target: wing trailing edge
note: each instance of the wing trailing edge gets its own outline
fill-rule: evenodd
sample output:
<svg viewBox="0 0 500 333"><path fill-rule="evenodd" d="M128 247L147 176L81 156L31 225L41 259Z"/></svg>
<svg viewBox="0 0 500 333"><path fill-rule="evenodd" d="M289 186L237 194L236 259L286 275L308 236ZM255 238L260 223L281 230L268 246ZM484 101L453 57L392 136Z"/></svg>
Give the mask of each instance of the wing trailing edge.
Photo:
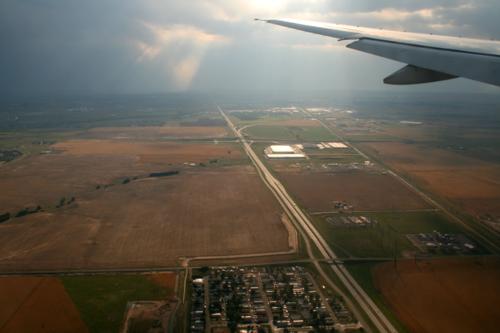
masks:
<svg viewBox="0 0 500 333"><path fill-rule="evenodd" d="M383 79L386 84L412 84L434 82L461 77L493 85L500 86L500 42L476 39L393 31L336 24L284 19L261 20L261 21L285 27L343 40L353 41L347 47L356 50L404 63L409 65Z"/></svg>

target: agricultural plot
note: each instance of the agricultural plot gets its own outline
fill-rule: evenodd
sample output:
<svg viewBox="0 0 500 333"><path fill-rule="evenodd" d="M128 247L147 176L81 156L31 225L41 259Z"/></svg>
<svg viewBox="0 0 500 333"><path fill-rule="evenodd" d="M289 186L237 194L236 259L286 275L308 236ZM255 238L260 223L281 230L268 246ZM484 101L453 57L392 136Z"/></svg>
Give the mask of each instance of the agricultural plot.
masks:
<svg viewBox="0 0 500 333"><path fill-rule="evenodd" d="M0 267L5 270L86 268L97 267L143 267L177 265L179 257L260 253L289 250L288 232L281 220L281 209L273 197L261 182L236 144L156 142L134 142L118 140L73 140L52 145L57 154L31 156L2 166L0 202ZM10 213L10 219L5 219L5 213Z"/></svg>
<svg viewBox="0 0 500 333"><path fill-rule="evenodd" d="M375 285L398 318L411 332L496 332L498 328L498 319L500 315L498 304L500 297L500 261L498 257L485 257L483 258L453 258L418 261L409 260L401 261L395 266L391 263L386 263L376 266L373 271Z"/></svg>
<svg viewBox="0 0 500 333"><path fill-rule="evenodd" d="M296 120L303 124L303 113L296 110L293 110L296 112L291 112L291 110L283 110L279 111L275 110L274 112L269 111L247 110L233 110L229 112L230 116L236 124L255 124L260 123L287 122L287 124L293 124L297 125Z"/></svg>
<svg viewBox="0 0 500 333"><path fill-rule="evenodd" d="M247 127L244 131L245 135L252 139L267 140L298 141L296 142L319 141L331 141L335 140L335 137L323 127L315 126L309 126L283 125L278 125L256 125Z"/></svg>
<svg viewBox="0 0 500 333"><path fill-rule="evenodd" d="M425 253L408 239L408 235L424 233L432 233L436 230L442 233L448 233L466 235L464 230L447 220L440 214L433 212L416 212L412 213L378 213L362 214L366 219L373 222L365 225L360 225L337 223L349 215L341 214L315 216L313 220L316 226L330 245L340 256L353 257L380 257L391 258L395 255L399 257L411 257ZM484 253L484 249L477 247L472 254Z"/></svg>
<svg viewBox="0 0 500 333"><path fill-rule="evenodd" d="M31 332L67 332L84 333L89 331L83 321L77 308L61 283L58 278L40 277L1 277L0 282L0 331L4 333Z"/></svg>
<svg viewBox="0 0 500 333"><path fill-rule="evenodd" d="M479 218L487 218L493 221L500 218L500 188L498 184L500 180L500 167L496 164L490 163L442 149L401 143L366 143L363 147L395 168L407 174L418 182L421 186L447 200L468 213Z"/></svg>
<svg viewBox="0 0 500 333"><path fill-rule="evenodd" d="M152 140L171 139L175 138L180 139L199 139L222 138L228 135L228 129L222 126L149 126L147 127L114 127L106 128L106 127L90 129L80 134L78 137L88 139L109 139L132 140Z"/></svg>
<svg viewBox="0 0 500 333"><path fill-rule="evenodd" d="M250 167L235 167L182 173L173 176L133 181L82 195L76 199L76 204L51 212L40 212L11 220L0 225L0 266L4 269L52 269L106 267L151 267L169 265L176 265L179 257L262 253L289 250L288 233L281 220L281 209Z"/></svg>
<svg viewBox="0 0 500 333"><path fill-rule="evenodd" d="M35 207L39 205L43 208L54 206L64 197L78 197L79 193L95 190L96 186L108 184L130 177L157 172L176 170L186 167L185 163L198 166L202 163L208 166L215 166L248 163L238 145L205 143L189 144L170 142L135 142L116 140L75 140L61 142L50 147L59 153L31 156L3 165L0 175L0 214L7 213L14 215L25 207Z"/></svg>
<svg viewBox="0 0 500 333"><path fill-rule="evenodd" d="M343 172L304 172L298 173L286 172L280 173L280 177L290 191L309 212L327 212L336 210L335 202L344 202L355 211L381 211L416 210L430 208L420 197L391 176L377 172L369 172L357 170Z"/></svg>
<svg viewBox="0 0 500 333"><path fill-rule="evenodd" d="M171 273L155 273L157 274L137 275L106 275L84 276L72 276L62 277L61 280L67 292L75 304L90 332L103 332L107 333L118 332L124 323L123 322L128 303L136 301L164 302L170 299L174 296L175 279L175 274Z"/></svg>

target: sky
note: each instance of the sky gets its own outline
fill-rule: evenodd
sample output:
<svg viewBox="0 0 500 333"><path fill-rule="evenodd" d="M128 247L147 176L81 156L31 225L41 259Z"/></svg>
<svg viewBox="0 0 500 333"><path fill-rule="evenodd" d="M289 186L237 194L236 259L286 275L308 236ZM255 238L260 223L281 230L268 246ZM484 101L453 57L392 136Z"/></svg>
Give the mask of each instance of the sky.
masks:
<svg viewBox="0 0 500 333"><path fill-rule="evenodd" d="M254 17L265 18L284 17L410 31L484 38L500 38L500 2L496 0L342 0L334 1L316 0L96 0L0 0L0 95L76 93L152 93L198 91L214 92L284 90L381 90L466 91L491 92L498 88L462 79L409 88L386 86L381 83L383 78L403 66L399 63L347 49L344 43L335 40L254 21Z"/></svg>

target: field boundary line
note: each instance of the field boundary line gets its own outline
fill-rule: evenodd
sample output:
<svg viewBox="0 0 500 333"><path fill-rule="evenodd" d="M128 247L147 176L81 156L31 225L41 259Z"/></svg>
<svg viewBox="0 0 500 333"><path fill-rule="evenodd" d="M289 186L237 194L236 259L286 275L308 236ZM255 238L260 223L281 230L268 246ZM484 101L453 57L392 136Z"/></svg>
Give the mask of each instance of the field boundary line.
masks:
<svg viewBox="0 0 500 333"><path fill-rule="evenodd" d="M263 163L251 147L245 138L235 126L221 108L217 106L219 111L226 121L228 125L239 138L247 154L252 161L262 180L270 189L277 199L283 206L286 212L290 213L291 217L308 237L305 236L308 253L316 267L318 271L327 282L337 290L338 289L321 267L311 251L308 239L312 240L320 252L324 259L336 259L336 255L331 249L318 231L314 227L309 219L292 199L282 184L277 180ZM351 295L352 299L356 301L359 307L368 317L371 323L381 332L396 332L396 330L380 310L360 287L341 263L329 264L329 266ZM363 317L359 315L357 309L351 305L350 307L360 321L364 321ZM370 326L363 324L364 328L370 331Z"/></svg>
<svg viewBox="0 0 500 333"><path fill-rule="evenodd" d="M497 253L500 251L500 247L495 243L467 223L436 200L426 193L421 190L396 172L390 167L384 163L380 163L377 159L374 159L387 169L387 172L397 180L422 198L432 206L436 208L445 215L447 216L470 232L475 236L479 238L484 242ZM331 127L326 125L323 120L317 119L321 124L334 135L357 152L363 157L369 160L373 159L359 149L343 137L337 134ZM485 225L480 225L480 228L485 228Z"/></svg>
<svg viewBox="0 0 500 333"><path fill-rule="evenodd" d="M41 280L37 282L35 286L32 289L20 303L15 310L11 315L4 323L1 327L0 325L0 331L2 331L4 327L6 327L13 319L21 309L37 291L45 281L47 279L41 279Z"/></svg>

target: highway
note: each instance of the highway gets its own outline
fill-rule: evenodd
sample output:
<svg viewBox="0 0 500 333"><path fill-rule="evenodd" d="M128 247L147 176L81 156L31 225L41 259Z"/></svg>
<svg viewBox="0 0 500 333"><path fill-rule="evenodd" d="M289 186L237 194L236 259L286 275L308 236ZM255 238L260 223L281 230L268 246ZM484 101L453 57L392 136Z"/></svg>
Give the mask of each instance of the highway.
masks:
<svg viewBox="0 0 500 333"><path fill-rule="evenodd" d="M335 264L328 264L333 272L343 284L359 307L369 319L373 325L380 332L398 332L381 311L359 285L350 274L321 235L315 228L310 220L302 211L290 196L284 187L271 173L253 150L241 132L242 131L237 129L229 118L219 106L217 106L219 111L231 129L239 139L243 146L244 150L255 166L261 178L278 200L289 216L300 228L301 235L307 235L307 240L311 240L320 252L322 257L321 259L331 260ZM330 279L316 259L309 245L309 242L306 242L308 253L322 277L334 288L336 292L343 294L334 284ZM360 321L363 322L363 318L349 300L350 298L343 297L350 303L351 309ZM370 330L365 324L365 329Z"/></svg>

